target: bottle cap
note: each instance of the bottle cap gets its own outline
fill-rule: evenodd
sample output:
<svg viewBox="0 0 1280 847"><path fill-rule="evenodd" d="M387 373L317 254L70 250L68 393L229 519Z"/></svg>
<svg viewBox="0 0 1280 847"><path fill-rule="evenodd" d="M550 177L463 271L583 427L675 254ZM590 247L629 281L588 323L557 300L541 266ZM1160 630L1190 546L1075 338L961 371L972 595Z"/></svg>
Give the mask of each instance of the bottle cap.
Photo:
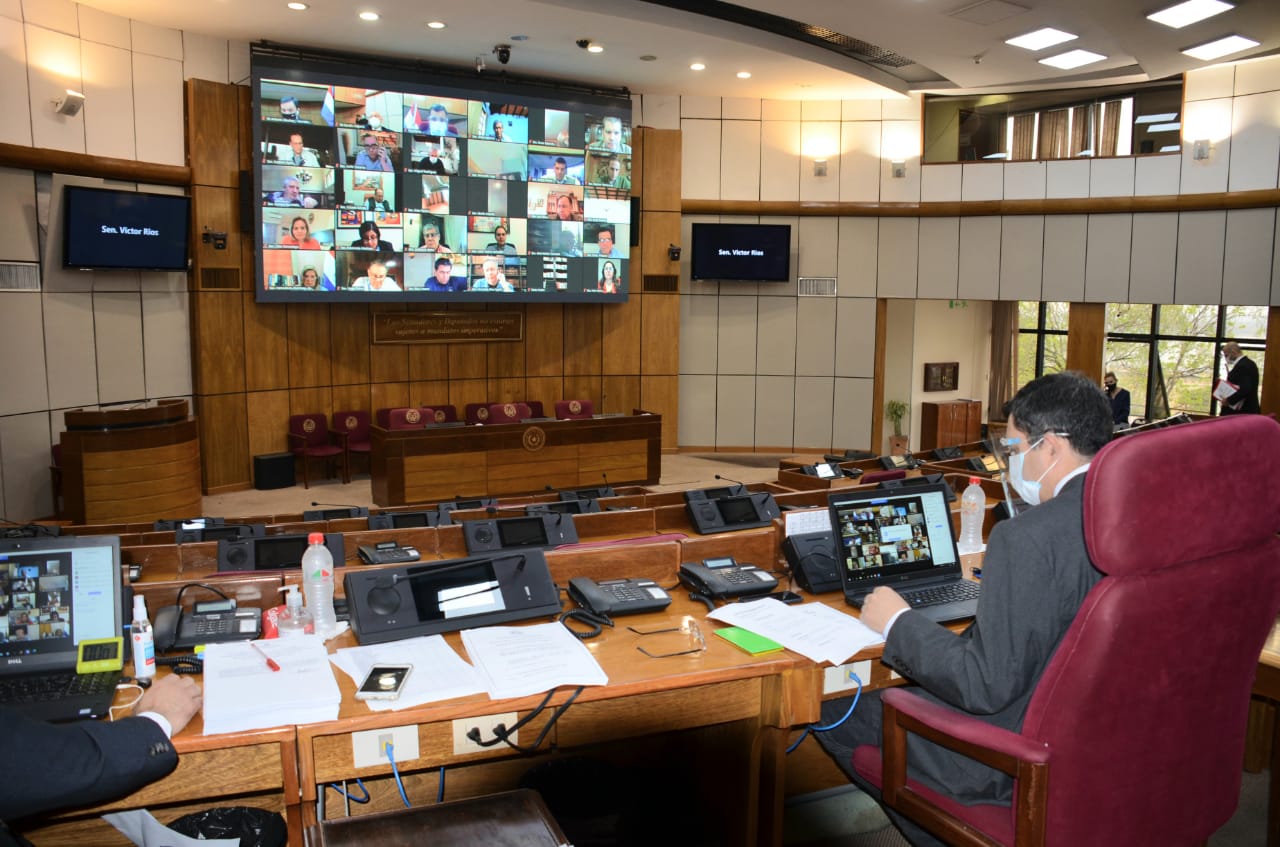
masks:
<svg viewBox="0 0 1280 847"><path fill-rule="evenodd" d="M145 619L147 612L145 595L139 594L135 594L133 598L133 603L134 619Z"/></svg>
<svg viewBox="0 0 1280 847"><path fill-rule="evenodd" d="M970 476L969 481L970 484L980 484L980 478L976 476Z"/></svg>
<svg viewBox="0 0 1280 847"><path fill-rule="evenodd" d="M308 544L324 544L325 540L324 534L319 532L313 532L308 534Z"/></svg>

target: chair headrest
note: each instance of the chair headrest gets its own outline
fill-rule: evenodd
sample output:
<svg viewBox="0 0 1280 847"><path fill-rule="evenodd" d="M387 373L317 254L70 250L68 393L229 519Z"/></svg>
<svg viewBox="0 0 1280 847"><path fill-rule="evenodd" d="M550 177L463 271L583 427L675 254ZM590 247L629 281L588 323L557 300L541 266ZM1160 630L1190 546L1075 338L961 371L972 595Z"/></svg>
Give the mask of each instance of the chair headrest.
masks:
<svg viewBox="0 0 1280 847"><path fill-rule="evenodd" d="M1084 523L1086 543L1093 562L1101 571L1116 576L1153 570L1259 544L1280 531L1280 424L1267 416L1235 415L1136 434L1113 440L1096 455L1085 482Z"/></svg>

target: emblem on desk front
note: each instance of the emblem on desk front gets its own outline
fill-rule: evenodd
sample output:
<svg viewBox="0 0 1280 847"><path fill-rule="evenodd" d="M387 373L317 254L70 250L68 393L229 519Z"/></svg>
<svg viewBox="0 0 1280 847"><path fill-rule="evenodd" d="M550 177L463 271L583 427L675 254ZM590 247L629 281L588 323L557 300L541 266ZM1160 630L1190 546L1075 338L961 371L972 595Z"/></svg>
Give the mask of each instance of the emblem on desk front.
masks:
<svg viewBox="0 0 1280 847"><path fill-rule="evenodd" d="M536 452L542 449L546 443L546 436L545 432L541 427L535 426L530 426L524 431L523 438L523 445L526 450L530 452Z"/></svg>

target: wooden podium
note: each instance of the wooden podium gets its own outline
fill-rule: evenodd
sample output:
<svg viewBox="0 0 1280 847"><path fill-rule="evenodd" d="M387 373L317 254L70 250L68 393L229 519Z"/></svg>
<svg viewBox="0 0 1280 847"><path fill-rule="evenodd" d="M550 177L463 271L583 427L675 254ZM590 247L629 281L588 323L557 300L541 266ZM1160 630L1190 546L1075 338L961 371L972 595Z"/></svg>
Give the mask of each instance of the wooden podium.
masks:
<svg viewBox="0 0 1280 847"><path fill-rule="evenodd" d="M78 524L103 524L141 522L163 518L197 516L203 511L198 427L186 400L175 399L144 405L72 410L65 412L65 430L60 437L63 480L64 517Z"/></svg>

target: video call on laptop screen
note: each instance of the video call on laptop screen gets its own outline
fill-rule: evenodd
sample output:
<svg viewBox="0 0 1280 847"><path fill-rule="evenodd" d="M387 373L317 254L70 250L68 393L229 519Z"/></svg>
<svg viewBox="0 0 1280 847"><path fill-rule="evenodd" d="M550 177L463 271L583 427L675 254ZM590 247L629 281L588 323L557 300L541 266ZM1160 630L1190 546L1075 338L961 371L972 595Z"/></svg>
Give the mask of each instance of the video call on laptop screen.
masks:
<svg viewBox="0 0 1280 847"><path fill-rule="evenodd" d="M890 573L899 573L958 564L952 535L950 511L941 490L886 496L833 505L833 522L838 539L840 560L848 578L858 580Z"/></svg>
<svg viewBox="0 0 1280 847"><path fill-rule="evenodd" d="M79 641L120 636L116 556L115 549L110 543L99 546L68 546L62 538L62 544L44 549L0 549L0 657L35 655L75 651Z"/></svg>

